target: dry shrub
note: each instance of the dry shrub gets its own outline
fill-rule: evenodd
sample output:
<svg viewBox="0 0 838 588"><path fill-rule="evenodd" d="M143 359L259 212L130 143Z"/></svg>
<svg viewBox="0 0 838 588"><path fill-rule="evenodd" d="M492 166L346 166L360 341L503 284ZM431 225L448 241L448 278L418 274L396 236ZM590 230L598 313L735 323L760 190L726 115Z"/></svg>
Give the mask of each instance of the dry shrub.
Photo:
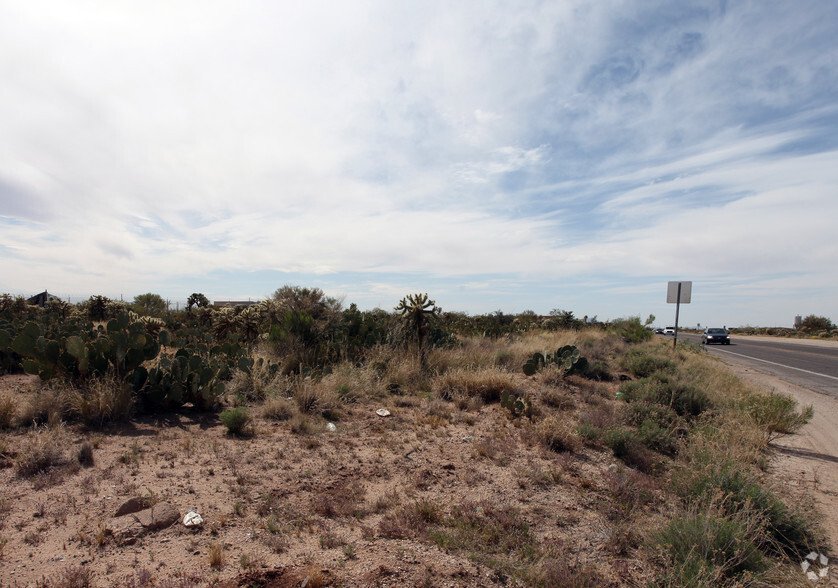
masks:
<svg viewBox="0 0 838 588"><path fill-rule="evenodd" d="M90 427L100 427L107 422L126 420L130 415L133 407L134 399L130 386L114 377L110 376L102 378L91 378L85 382L82 388L69 390L68 394L69 412Z"/></svg>
<svg viewBox="0 0 838 588"><path fill-rule="evenodd" d="M15 418L17 410L17 404L13 396L8 393L4 392L0 394L0 429L9 429L13 427L15 423Z"/></svg>
<svg viewBox="0 0 838 588"><path fill-rule="evenodd" d="M309 435L315 433L318 429L317 424L313 421L311 417L305 414L300 414L298 413L291 419L290 424L291 432L300 435Z"/></svg>
<svg viewBox="0 0 838 588"><path fill-rule="evenodd" d="M459 369L448 372L435 379L433 383L433 389L437 396L446 400L478 397L486 403L499 401L502 393L506 391L518 393L518 385L513 375L497 368L490 368L481 370L467 370Z"/></svg>
<svg viewBox="0 0 838 588"><path fill-rule="evenodd" d="M271 396L267 398L262 407L262 413L263 417L272 420L283 421L291 419L297 412L295 405L292 399L283 397Z"/></svg>
<svg viewBox="0 0 838 588"><path fill-rule="evenodd" d="M631 512L642 506L652 503L657 491L657 484L653 478L639 471L621 467L614 470L610 470L605 473L606 484L619 506L626 512Z"/></svg>
<svg viewBox="0 0 838 588"><path fill-rule="evenodd" d="M576 402L570 390L562 387L551 387L544 391L541 396L541 399L544 404L550 407L560 410L569 410L575 407Z"/></svg>
<svg viewBox="0 0 838 588"><path fill-rule="evenodd" d="M63 451L64 437L62 427L36 427L25 436L21 443L19 451L15 459L15 466L17 474L22 477L30 478L45 472L63 463Z"/></svg>
<svg viewBox="0 0 838 588"><path fill-rule="evenodd" d="M438 348L431 349L427 355L427 366L432 372L440 374L457 369L482 369L494 367L501 367L508 362L512 362L512 355L506 351L507 344L506 340L498 340L476 336L461 339L459 346L450 349Z"/></svg>
<svg viewBox="0 0 838 588"><path fill-rule="evenodd" d="M402 539L412 537L420 537L424 535L429 525L441 522L444 516L444 511L437 503L425 500L420 500L414 503L400 507L395 512L386 514L379 522L378 531L381 536L392 539Z"/></svg>
<svg viewBox="0 0 838 588"><path fill-rule="evenodd" d="M581 439L576 429L575 423L569 419L550 416L536 425L536 434L538 438L545 447L557 453L564 452L570 452L578 450L581 445Z"/></svg>
<svg viewBox="0 0 838 588"><path fill-rule="evenodd" d="M412 358L406 358L401 361L397 362L389 367L387 374L387 381L386 386L387 392L395 394L413 394L419 392L424 389L427 378L418 361Z"/></svg>
<svg viewBox="0 0 838 588"><path fill-rule="evenodd" d="M546 558L533 567L530 574L532 578L532 586L557 586L579 588L596 588L609 585L605 578L599 575L597 571L590 566L574 563L573 558L566 556L554 558Z"/></svg>
<svg viewBox="0 0 838 588"><path fill-rule="evenodd" d="M315 383L307 379L299 381L293 390L293 396L298 408L301 413L310 414L327 414L332 412L340 407L340 401L336 391L330 389L327 385L322 382Z"/></svg>
<svg viewBox="0 0 838 588"><path fill-rule="evenodd" d="M209 560L210 566L217 570L223 567L225 559L224 554L223 547L220 543L213 541L209 547Z"/></svg>
<svg viewBox="0 0 838 588"><path fill-rule="evenodd" d="M365 494L364 488L359 483L351 483L339 482L312 498L312 508L315 513L327 518L333 518L360 514L361 509Z"/></svg>
<svg viewBox="0 0 838 588"><path fill-rule="evenodd" d="M51 386L39 389L24 407L20 415L20 423L25 424L31 423L38 424L43 424L47 423L51 425L59 423L66 410L67 402L66 393L61 384L50 382Z"/></svg>
<svg viewBox="0 0 838 588"><path fill-rule="evenodd" d="M55 577L47 580L44 586L51 588L91 588L96 585L94 579L95 575L92 569L86 566L69 566Z"/></svg>
<svg viewBox="0 0 838 588"><path fill-rule="evenodd" d="M77 457L79 464L85 467L90 467L94 465L93 446L89 441L84 441L80 447L78 452Z"/></svg>
<svg viewBox="0 0 838 588"><path fill-rule="evenodd" d="M335 392L342 403L347 404L355 403L362 398L380 398L386 395L386 387L382 381L380 372L369 362L359 365L345 362L333 367L331 373L324 376L320 383L324 387Z"/></svg>

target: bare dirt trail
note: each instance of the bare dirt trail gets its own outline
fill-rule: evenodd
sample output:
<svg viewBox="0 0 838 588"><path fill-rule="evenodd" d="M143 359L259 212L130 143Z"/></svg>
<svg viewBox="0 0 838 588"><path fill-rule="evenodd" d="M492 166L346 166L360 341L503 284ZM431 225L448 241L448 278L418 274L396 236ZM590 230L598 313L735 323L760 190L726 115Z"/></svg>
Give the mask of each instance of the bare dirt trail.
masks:
<svg viewBox="0 0 838 588"><path fill-rule="evenodd" d="M781 483L804 490L813 496L823 518L822 525L830 540L834 555L838 549L838 425L838 400L790 383L771 375L759 371L751 366L746 367L726 357L725 362L731 371L743 380L762 390L787 394L796 399L801 406L812 405L814 409L814 417L798 434L786 436L774 441L771 465L771 472Z"/></svg>

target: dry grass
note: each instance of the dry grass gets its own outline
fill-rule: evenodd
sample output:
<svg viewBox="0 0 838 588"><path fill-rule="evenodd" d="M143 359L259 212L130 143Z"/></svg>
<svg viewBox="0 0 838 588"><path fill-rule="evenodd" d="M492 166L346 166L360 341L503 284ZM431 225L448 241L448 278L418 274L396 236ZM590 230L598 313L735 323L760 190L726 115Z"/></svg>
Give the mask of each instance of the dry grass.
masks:
<svg viewBox="0 0 838 588"><path fill-rule="evenodd" d="M4 392L0 394L0 429L11 429L15 424L15 420L17 412L17 404L14 397L11 393Z"/></svg>
<svg viewBox="0 0 838 588"><path fill-rule="evenodd" d="M53 427L34 427L22 440L21 445L15 460L15 470L19 476L29 478L46 472L63 463L63 447L65 443L65 437L62 426Z"/></svg>
<svg viewBox="0 0 838 588"><path fill-rule="evenodd" d="M581 439L576 429L576 421L570 418L565 418L554 416L550 416L545 419L536 425L536 435L543 445L550 450L556 452L572 452L578 450L581 446Z"/></svg>
<svg viewBox="0 0 838 588"><path fill-rule="evenodd" d="M520 383L511 373L497 368L493 367L479 370L471 369L458 369L447 372L433 380L434 393L442 399L457 401L461 399L479 398L485 403L497 402L504 391L520 393Z"/></svg>
<svg viewBox="0 0 838 588"><path fill-rule="evenodd" d="M70 389L67 393L67 400L69 407L69 413L80 420L86 425L92 427L100 427L107 422L126 420L131 415L134 400L130 386L125 382L121 382L113 376L104 378L90 378L81 389Z"/></svg>
<svg viewBox="0 0 838 588"><path fill-rule="evenodd" d="M60 423L67 410L67 397L66 390L59 385L53 385L56 387L44 387L36 391L27 404L22 408L20 416L20 423L24 425L35 423L36 424L47 424L54 425Z"/></svg>
<svg viewBox="0 0 838 588"><path fill-rule="evenodd" d="M297 413L297 409L293 400L289 398L276 396L269 396L262 405L262 416L270 420L283 421L289 420Z"/></svg>
<svg viewBox="0 0 838 588"><path fill-rule="evenodd" d="M209 562L211 567L215 569L219 569L223 567L225 562L225 556L223 547L218 541L213 541L209 547Z"/></svg>

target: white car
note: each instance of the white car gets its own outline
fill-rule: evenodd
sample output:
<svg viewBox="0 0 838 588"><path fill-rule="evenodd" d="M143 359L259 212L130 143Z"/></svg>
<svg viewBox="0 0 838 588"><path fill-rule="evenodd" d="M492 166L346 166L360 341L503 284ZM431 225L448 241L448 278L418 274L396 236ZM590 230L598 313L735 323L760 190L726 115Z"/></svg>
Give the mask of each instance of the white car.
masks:
<svg viewBox="0 0 838 588"><path fill-rule="evenodd" d="M675 328L673 327L666 327L665 329L664 327L663 334L666 335L674 335L675 333Z"/></svg>

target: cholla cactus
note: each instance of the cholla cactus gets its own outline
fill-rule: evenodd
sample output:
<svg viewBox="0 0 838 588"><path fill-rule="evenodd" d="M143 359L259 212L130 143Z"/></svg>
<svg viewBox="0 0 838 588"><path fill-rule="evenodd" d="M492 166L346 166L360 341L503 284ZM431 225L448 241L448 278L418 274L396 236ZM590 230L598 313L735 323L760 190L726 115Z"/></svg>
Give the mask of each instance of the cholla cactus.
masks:
<svg viewBox="0 0 838 588"><path fill-rule="evenodd" d="M393 309L401 314L411 331L415 332L418 346L421 366L425 366L425 341L427 337L428 326L431 321L441 314L441 308L435 306L435 301L429 299L427 293L423 294L418 293L414 295L409 295L401 300L398 306Z"/></svg>

